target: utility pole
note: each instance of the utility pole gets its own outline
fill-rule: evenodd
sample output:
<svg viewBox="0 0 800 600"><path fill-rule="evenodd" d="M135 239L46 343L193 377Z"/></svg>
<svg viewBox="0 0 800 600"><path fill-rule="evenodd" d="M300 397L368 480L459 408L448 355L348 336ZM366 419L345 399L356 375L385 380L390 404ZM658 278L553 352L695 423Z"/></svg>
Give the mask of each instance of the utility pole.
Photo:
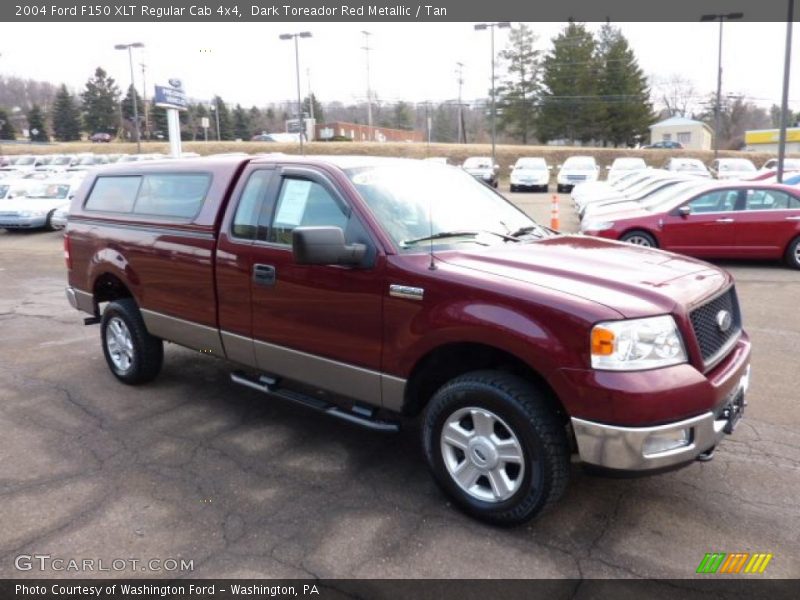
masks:
<svg viewBox="0 0 800 600"><path fill-rule="evenodd" d="M463 143L463 117L462 94L462 87L464 82L463 77L463 63L457 62L457 71L458 79L457 77L458 89L458 132L457 143Z"/></svg>
<svg viewBox="0 0 800 600"><path fill-rule="evenodd" d="M496 28L511 28L510 22L494 22L492 23L483 23L474 25L474 29L478 31L489 29L491 42L491 131L492 153L492 160L494 166L496 163L496 91L495 86L496 82L495 71L495 50L494 33Z"/></svg>
<svg viewBox="0 0 800 600"><path fill-rule="evenodd" d="M789 119L788 106L789 83L790 71L790 63L792 40L792 33L794 9L794 0L788 0L787 28L786 33L783 86L782 95L781 120L779 139L777 181L779 183L783 183L785 151L787 132L787 123Z"/></svg>
<svg viewBox="0 0 800 600"><path fill-rule="evenodd" d="M369 44L369 39L372 34L367 31L361 31L365 38L365 46L361 47L365 51L366 59L366 71L367 93L367 106L368 128L369 135L368 136L368 141L372 141L373 136L372 103L372 94L370 80L370 52L371 48Z"/></svg>
<svg viewBox="0 0 800 600"><path fill-rule="evenodd" d="M145 139L150 140L149 120L148 105L148 100L146 80L146 69L147 67L145 63L140 63L141 68L142 72L143 84L143 92L142 99L143 97L144 119L144 134Z"/></svg>
<svg viewBox="0 0 800 600"><path fill-rule="evenodd" d="M304 147L303 143L306 132L305 128L304 113L302 103L300 81L301 76L300 71L298 38L309 38L313 36L310 32L304 31L296 33L279 35L279 39L284 40L294 40L295 54L296 74L297 101L299 125L299 137L300 155L304 154Z"/></svg>

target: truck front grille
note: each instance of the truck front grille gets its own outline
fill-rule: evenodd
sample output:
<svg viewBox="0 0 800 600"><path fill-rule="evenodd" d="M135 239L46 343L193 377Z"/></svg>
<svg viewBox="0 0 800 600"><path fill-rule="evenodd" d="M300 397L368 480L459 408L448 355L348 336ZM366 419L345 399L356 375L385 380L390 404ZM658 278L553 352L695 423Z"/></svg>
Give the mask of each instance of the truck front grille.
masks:
<svg viewBox="0 0 800 600"><path fill-rule="evenodd" d="M690 318L697 341L700 348L705 367L710 369L723 358L741 332L741 315L735 290L733 286L722 294L694 310L690 314ZM730 325L726 330L721 322L724 318L725 311L730 315Z"/></svg>

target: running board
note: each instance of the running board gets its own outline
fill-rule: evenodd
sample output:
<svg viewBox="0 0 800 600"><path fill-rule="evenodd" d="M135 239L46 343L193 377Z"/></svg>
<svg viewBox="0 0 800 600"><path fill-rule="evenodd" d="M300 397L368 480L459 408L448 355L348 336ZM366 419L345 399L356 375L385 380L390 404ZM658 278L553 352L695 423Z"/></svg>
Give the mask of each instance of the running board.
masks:
<svg viewBox="0 0 800 600"><path fill-rule="evenodd" d="M277 380L263 375L256 379L251 378L241 372L233 372L230 376L233 382L267 394L273 395L321 412L375 431L394 433L398 432L400 428L398 423L376 419L374 409L355 405L351 411L339 407L322 400L294 391L280 388Z"/></svg>

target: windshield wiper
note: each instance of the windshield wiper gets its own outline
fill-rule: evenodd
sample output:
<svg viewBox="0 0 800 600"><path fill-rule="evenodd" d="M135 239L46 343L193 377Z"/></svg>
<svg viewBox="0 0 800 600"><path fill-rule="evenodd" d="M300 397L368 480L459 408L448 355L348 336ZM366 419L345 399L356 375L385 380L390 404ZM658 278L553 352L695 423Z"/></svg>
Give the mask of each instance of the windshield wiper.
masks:
<svg viewBox="0 0 800 600"><path fill-rule="evenodd" d="M545 230L544 228L538 225L532 226L525 226L518 229L508 234L511 238L517 239L522 236L528 234L534 233L538 234L538 237L541 238L545 237L543 234Z"/></svg>
<svg viewBox="0 0 800 600"><path fill-rule="evenodd" d="M452 231L439 232L435 234L419 238L409 240L405 240L401 243L405 246L408 245L412 245L420 242L455 237L469 236L476 237L482 233L485 233L497 236L502 238L506 241L520 241L510 235L500 233L487 230L454 230Z"/></svg>

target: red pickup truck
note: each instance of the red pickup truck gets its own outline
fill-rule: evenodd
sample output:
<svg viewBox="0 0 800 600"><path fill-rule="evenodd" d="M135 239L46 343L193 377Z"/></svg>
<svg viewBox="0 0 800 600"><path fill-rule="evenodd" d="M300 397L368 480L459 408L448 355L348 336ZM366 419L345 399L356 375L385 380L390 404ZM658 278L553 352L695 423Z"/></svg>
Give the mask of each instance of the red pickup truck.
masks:
<svg viewBox="0 0 800 600"><path fill-rule="evenodd" d="M734 283L728 273L698 260L606 240L560 235L539 225L497 193L457 168L411 160L356 157L267 157L227 157L113 165L89 175L73 201L64 241L70 303L101 325L101 344L110 370L122 383L140 384L156 378L163 362L163 340L227 359L232 365L232 381L374 429L396 431L400 417L421 415L424 452L435 479L464 511L498 525L524 522L557 501L567 486L571 453L596 468L630 472L655 472L711 457L715 446L741 417L749 378L750 341L743 329Z"/></svg>

